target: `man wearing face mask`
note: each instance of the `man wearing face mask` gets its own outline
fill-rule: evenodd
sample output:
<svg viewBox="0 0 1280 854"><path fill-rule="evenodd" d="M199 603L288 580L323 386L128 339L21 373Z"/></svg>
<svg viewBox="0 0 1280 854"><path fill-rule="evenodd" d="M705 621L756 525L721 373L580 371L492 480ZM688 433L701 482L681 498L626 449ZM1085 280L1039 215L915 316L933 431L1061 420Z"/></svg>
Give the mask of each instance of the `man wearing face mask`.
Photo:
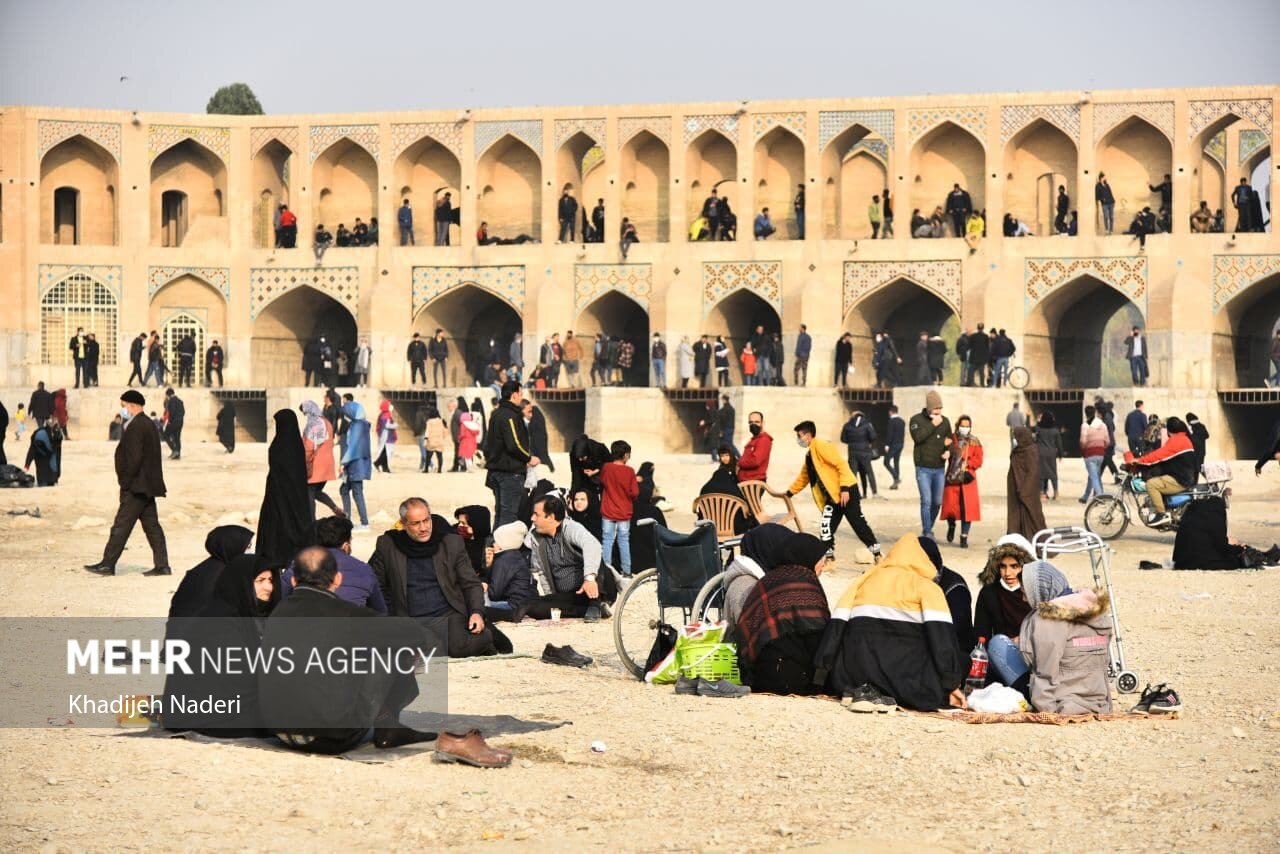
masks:
<svg viewBox="0 0 1280 854"><path fill-rule="evenodd" d="M766 481L773 440L771 436L764 431L763 414L757 410L748 414L748 426L752 437L746 445L739 461L737 474L739 482L752 481Z"/></svg>
<svg viewBox="0 0 1280 854"><path fill-rule="evenodd" d="M914 443L913 457L920 496L921 535L933 539L933 526L941 509L947 460L952 442L952 428L948 419L942 415L942 398L936 390L926 392L926 401L924 409L909 420L908 429Z"/></svg>
<svg viewBox="0 0 1280 854"><path fill-rule="evenodd" d="M806 450L805 460L797 477L787 492L787 496L794 496L807 486L821 513L820 538L827 545L829 556L834 557L834 535L841 518L845 518L863 544L877 557L880 553L880 545L862 513L854 474L833 442L815 438L816 428L814 422L806 420L799 423L794 428L798 445Z"/></svg>
<svg viewBox="0 0 1280 854"><path fill-rule="evenodd" d="M115 450L115 468L120 491L119 506L102 559L97 563L85 566L86 570L102 576L115 576L115 568L135 524L140 521L153 554L153 568L142 574L149 576L166 576L171 574L165 537L158 518L156 498L167 494L163 478L159 432L151 420L141 416L146 400L140 392L130 389L121 396L121 415L125 422L121 439Z"/></svg>

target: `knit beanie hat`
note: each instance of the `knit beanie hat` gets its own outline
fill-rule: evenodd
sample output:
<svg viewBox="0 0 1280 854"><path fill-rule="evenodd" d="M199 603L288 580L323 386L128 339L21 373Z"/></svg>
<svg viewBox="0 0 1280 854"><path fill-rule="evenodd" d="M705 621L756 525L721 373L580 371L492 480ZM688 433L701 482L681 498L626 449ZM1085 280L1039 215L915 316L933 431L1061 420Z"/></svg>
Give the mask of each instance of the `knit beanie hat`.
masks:
<svg viewBox="0 0 1280 854"><path fill-rule="evenodd" d="M940 395L936 390L931 389L926 392L925 403L925 408L929 410L935 409L939 409L943 407L942 399Z"/></svg>
<svg viewBox="0 0 1280 854"><path fill-rule="evenodd" d="M500 551L509 551L519 549L523 543L528 530L523 522L515 521L498 527L493 532L494 545Z"/></svg>
<svg viewBox="0 0 1280 854"><path fill-rule="evenodd" d="M1071 591L1066 576L1048 561L1036 560L1023 566L1022 575L1022 586L1027 602L1034 608L1042 602L1046 602Z"/></svg>

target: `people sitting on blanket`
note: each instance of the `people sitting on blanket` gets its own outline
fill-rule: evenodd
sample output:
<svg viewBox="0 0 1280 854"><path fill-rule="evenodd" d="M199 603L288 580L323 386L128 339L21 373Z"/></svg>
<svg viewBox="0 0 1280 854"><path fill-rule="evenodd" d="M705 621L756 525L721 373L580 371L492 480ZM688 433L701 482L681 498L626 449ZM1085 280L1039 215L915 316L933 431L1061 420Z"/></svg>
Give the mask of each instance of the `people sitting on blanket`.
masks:
<svg viewBox="0 0 1280 854"><path fill-rule="evenodd" d="M1128 465L1151 467L1145 474L1145 487L1150 499L1154 516L1147 524L1153 527L1168 524L1172 519L1166 511L1166 497L1188 490L1195 486L1199 475L1199 467L1196 462L1195 450L1190 438L1188 426L1180 419L1172 415L1164 425L1169 439L1158 448L1137 458L1130 452L1126 452L1125 460Z"/></svg>
<svg viewBox="0 0 1280 854"><path fill-rule="evenodd" d="M524 542L530 553L531 570L539 595L526 602L522 617L526 614L537 619L550 619L552 609L558 609L563 617L583 617L587 621L598 621L605 613L605 608L615 600L617 591L612 573L602 570L602 546L583 525L568 518L564 502L556 495L545 495L533 502L532 528Z"/></svg>
<svg viewBox="0 0 1280 854"><path fill-rule="evenodd" d="M904 535L881 560L851 584L838 601L815 661L817 668L814 678L848 700L851 709L860 712L891 711L896 705L919 710L936 710L951 705L964 707L964 698L960 688L967 667L957 644L947 601L941 587L933 581L939 573L915 535Z"/></svg>
<svg viewBox="0 0 1280 854"><path fill-rule="evenodd" d="M988 554L987 564L978 577L981 587L976 601L973 624L974 636L987 638L989 642L997 636L1004 636L1016 643L1023 621L1031 609L1024 595L1021 578L1024 565L1033 561L1033 547L1021 534L1008 534L999 538ZM988 682L998 681L996 675L989 669ZM963 648L967 655L972 646Z"/></svg>
<svg viewBox="0 0 1280 854"><path fill-rule="evenodd" d="M1109 597L1104 587L1071 591L1064 575L1048 561L1037 560L1024 564L1022 571L1022 588L1031 610L1019 629L1016 643L1009 637L1000 634L991 638L988 647L991 665L1002 683L1022 691L1037 711L1064 714L1102 714L1111 712L1109 673L1109 647L1113 631Z"/></svg>
<svg viewBox="0 0 1280 854"><path fill-rule="evenodd" d="M961 576L944 565L941 553L935 541L928 537L918 537L919 544L929 558L935 570L934 583L941 588L946 599L951 617L958 650L962 658L967 657L976 640L972 626L972 598L967 584Z"/></svg>
<svg viewBox="0 0 1280 854"><path fill-rule="evenodd" d="M1199 570L1255 569L1265 566L1280 566L1280 545L1273 544L1269 550L1264 552L1245 544L1238 543L1228 535L1227 508L1224 499L1218 496L1211 496L1193 501L1184 512L1180 520L1173 548L1173 568Z"/></svg>
<svg viewBox="0 0 1280 854"><path fill-rule="evenodd" d="M318 545L329 550L336 562L341 574L341 582L336 594L338 598L356 605L369 608L380 615L386 615L388 611L378 580L370 565L351 555L353 523L348 517L329 516L322 518L315 523L315 537ZM292 589L293 566L282 574L282 596L287 597Z"/></svg>
<svg viewBox="0 0 1280 854"><path fill-rule="evenodd" d="M516 622L523 617L525 607L535 592L531 573L529 553L523 548L528 529L524 522L516 521L498 527L493 533L493 558L487 572L485 618L492 622L501 621Z"/></svg>
<svg viewBox="0 0 1280 854"><path fill-rule="evenodd" d="M754 691L783 695L819 693L826 687L816 683L815 660L831 617L825 593L818 579L828 561L826 544L810 533L791 533L776 550L762 577L752 588L742 606L735 631L742 682Z"/></svg>
<svg viewBox="0 0 1280 854"><path fill-rule="evenodd" d="M493 748L474 729L462 736L414 730L400 721L401 712L419 695L413 672L370 667L340 668L320 674L298 667L285 672L279 668L257 675L263 720L287 747L314 753L341 754L362 744L372 731L373 746L384 750L435 739L437 760L495 768L510 765L511 753ZM404 620L377 618L376 613L336 598L342 575L330 550L309 546L298 553L294 562L294 591L267 622L261 644L265 655L288 649L302 661L329 660L336 651L348 656L354 648L412 648L427 642L421 628ZM459 548L456 543L441 544L437 539L437 554ZM420 532L421 520L411 522Z"/></svg>
<svg viewBox="0 0 1280 854"><path fill-rule="evenodd" d="M796 531L777 523L766 523L750 530L742 538L738 552L726 568L722 586L725 592L721 612L726 628L726 640L737 640L736 634L739 617L748 596L767 570L777 565L776 557L779 549Z"/></svg>
<svg viewBox="0 0 1280 854"><path fill-rule="evenodd" d="M484 617L484 594L481 581L472 567L463 542L443 517L433 516L427 500L413 496L400 504L399 515L403 530L391 530L379 536L369 563L377 578L390 615L448 620L448 654L452 659L512 652L510 640L496 628L486 625Z"/></svg>

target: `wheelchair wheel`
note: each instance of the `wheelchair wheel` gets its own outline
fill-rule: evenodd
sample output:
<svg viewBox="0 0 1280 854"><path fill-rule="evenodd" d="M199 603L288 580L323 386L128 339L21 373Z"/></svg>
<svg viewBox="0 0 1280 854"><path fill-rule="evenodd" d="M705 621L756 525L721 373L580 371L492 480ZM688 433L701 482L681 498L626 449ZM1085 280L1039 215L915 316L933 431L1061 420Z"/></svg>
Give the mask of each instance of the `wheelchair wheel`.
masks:
<svg viewBox="0 0 1280 854"><path fill-rule="evenodd" d="M657 569L646 570L634 576L628 586L619 596L614 606L613 623L614 641L622 667L632 676L638 678L643 674L644 667L657 634L657 627L662 618L662 611L658 602Z"/></svg>
<svg viewBox="0 0 1280 854"><path fill-rule="evenodd" d="M693 607L693 619L701 621L718 621L721 617L724 600L722 585L725 573L721 572L710 578L699 592Z"/></svg>
<svg viewBox="0 0 1280 854"><path fill-rule="evenodd" d="M1133 693L1137 690L1138 678L1136 674L1130 671L1123 671L1118 675L1117 682L1117 688L1122 693Z"/></svg>
<svg viewBox="0 0 1280 854"><path fill-rule="evenodd" d="M1009 370L1007 376L1007 382L1009 386L1017 390L1024 390L1029 383L1030 379L1029 371L1025 367L1018 366Z"/></svg>

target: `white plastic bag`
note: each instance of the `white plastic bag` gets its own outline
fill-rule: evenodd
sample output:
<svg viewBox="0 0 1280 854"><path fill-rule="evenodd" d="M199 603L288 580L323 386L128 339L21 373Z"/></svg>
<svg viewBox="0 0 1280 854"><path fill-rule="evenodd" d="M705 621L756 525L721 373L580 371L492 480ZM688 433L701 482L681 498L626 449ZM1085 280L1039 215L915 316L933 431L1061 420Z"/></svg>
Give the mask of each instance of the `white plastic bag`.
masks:
<svg viewBox="0 0 1280 854"><path fill-rule="evenodd" d="M1021 693L998 682L972 692L967 699L970 711L986 713L1007 714L1030 711L1031 707Z"/></svg>

